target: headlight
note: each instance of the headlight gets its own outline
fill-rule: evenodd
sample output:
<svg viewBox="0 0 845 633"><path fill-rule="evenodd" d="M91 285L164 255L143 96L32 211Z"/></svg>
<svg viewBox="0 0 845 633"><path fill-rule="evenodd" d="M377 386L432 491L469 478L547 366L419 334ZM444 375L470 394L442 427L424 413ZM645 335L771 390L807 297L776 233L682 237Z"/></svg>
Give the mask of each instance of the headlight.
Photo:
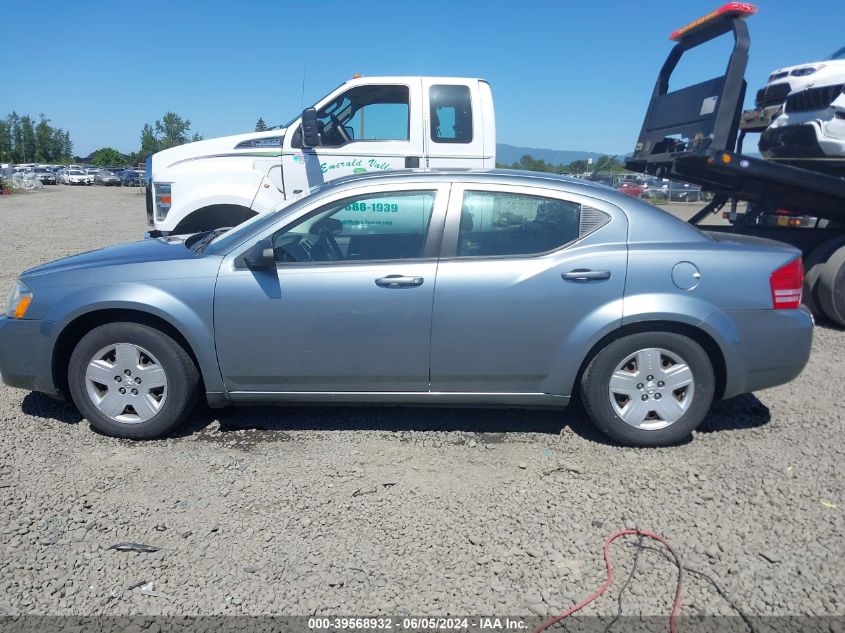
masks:
<svg viewBox="0 0 845 633"><path fill-rule="evenodd" d="M790 74L792 76L801 77L811 75L819 70L825 66L823 64L818 66L809 66L797 68L791 71Z"/></svg>
<svg viewBox="0 0 845 633"><path fill-rule="evenodd" d="M34 298L32 293L26 285L19 281L17 281L14 286L10 295L9 300L8 307L5 314L8 318L22 319Z"/></svg>
<svg viewBox="0 0 845 633"><path fill-rule="evenodd" d="M155 194L156 214L157 220L164 220L167 216L172 204L171 188L171 184L167 183L155 183L154 186Z"/></svg>

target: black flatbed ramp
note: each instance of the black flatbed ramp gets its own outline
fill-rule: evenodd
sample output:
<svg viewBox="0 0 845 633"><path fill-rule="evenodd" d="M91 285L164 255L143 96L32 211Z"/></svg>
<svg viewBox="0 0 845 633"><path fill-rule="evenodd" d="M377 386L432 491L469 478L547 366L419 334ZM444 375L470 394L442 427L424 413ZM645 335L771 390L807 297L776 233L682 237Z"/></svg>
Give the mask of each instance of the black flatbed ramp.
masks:
<svg viewBox="0 0 845 633"><path fill-rule="evenodd" d="M737 151L737 135L746 88L744 76L747 65L750 40L745 18L756 12L756 8L746 3L731 2L672 34L671 38L676 42L659 73L633 155L625 164L629 170L700 185L704 190L715 193L715 203L689 220L695 224L728 199L752 202L758 213L783 209L845 223L845 180L834 174L837 167L845 162L827 161L819 165L821 171L744 155ZM683 54L689 50L727 33L733 34L734 47L724 73L711 79L669 92L669 80Z"/></svg>

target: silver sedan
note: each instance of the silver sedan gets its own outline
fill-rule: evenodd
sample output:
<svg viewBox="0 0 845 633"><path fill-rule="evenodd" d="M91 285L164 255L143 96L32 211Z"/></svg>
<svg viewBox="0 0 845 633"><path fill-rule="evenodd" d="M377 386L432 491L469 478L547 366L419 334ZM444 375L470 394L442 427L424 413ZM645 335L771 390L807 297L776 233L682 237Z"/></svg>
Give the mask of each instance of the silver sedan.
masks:
<svg viewBox="0 0 845 633"><path fill-rule="evenodd" d="M372 403L562 408L578 397L597 427L621 444L664 445L682 441L701 423L713 401L787 382L798 375L809 358L813 325L809 311L801 305L801 254L790 246L747 237L707 234L646 203L597 184L545 174L454 171L364 175L335 181L280 211L256 217L232 230L146 240L65 258L21 273L0 326L0 372L6 384L72 399L91 424L106 434L139 439L164 435L185 419L200 396L214 408L233 403Z"/></svg>

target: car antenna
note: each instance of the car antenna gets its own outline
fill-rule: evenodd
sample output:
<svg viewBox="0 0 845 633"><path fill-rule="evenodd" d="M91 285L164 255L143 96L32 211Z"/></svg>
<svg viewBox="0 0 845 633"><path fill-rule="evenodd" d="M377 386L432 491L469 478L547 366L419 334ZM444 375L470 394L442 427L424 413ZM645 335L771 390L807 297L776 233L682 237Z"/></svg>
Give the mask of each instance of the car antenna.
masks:
<svg viewBox="0 0 845 633"><path fill-rule="evenodd" d="M304 109L304 98L306 78L306 65L303 63L302 87L301 92L301 100L300 111ZM283 127L282 123L266 128L269 130L279 129Z"/></svg>

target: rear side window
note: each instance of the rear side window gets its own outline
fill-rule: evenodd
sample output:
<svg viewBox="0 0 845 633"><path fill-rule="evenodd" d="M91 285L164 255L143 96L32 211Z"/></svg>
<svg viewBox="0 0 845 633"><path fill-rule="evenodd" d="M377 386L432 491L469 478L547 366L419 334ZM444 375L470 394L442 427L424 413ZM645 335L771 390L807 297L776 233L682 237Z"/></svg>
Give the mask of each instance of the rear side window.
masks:
<svg viewBox="0 0 845 633"><path fill-rule="evenodd" d="M452 85L433 85L430 89L430 112L431 138L434 142L443 143L471 143L473 138L471 96L468 86Z"/></svg>
<svg viewBox="0 0 845 633"><path fill-rule="evenodd" d="M459 233L458 256L495 256L534 255L553 250L577 239L580 231L582 209L580 204L563 200L520 194L492 192L467 191L464 195Z"/></svg>

